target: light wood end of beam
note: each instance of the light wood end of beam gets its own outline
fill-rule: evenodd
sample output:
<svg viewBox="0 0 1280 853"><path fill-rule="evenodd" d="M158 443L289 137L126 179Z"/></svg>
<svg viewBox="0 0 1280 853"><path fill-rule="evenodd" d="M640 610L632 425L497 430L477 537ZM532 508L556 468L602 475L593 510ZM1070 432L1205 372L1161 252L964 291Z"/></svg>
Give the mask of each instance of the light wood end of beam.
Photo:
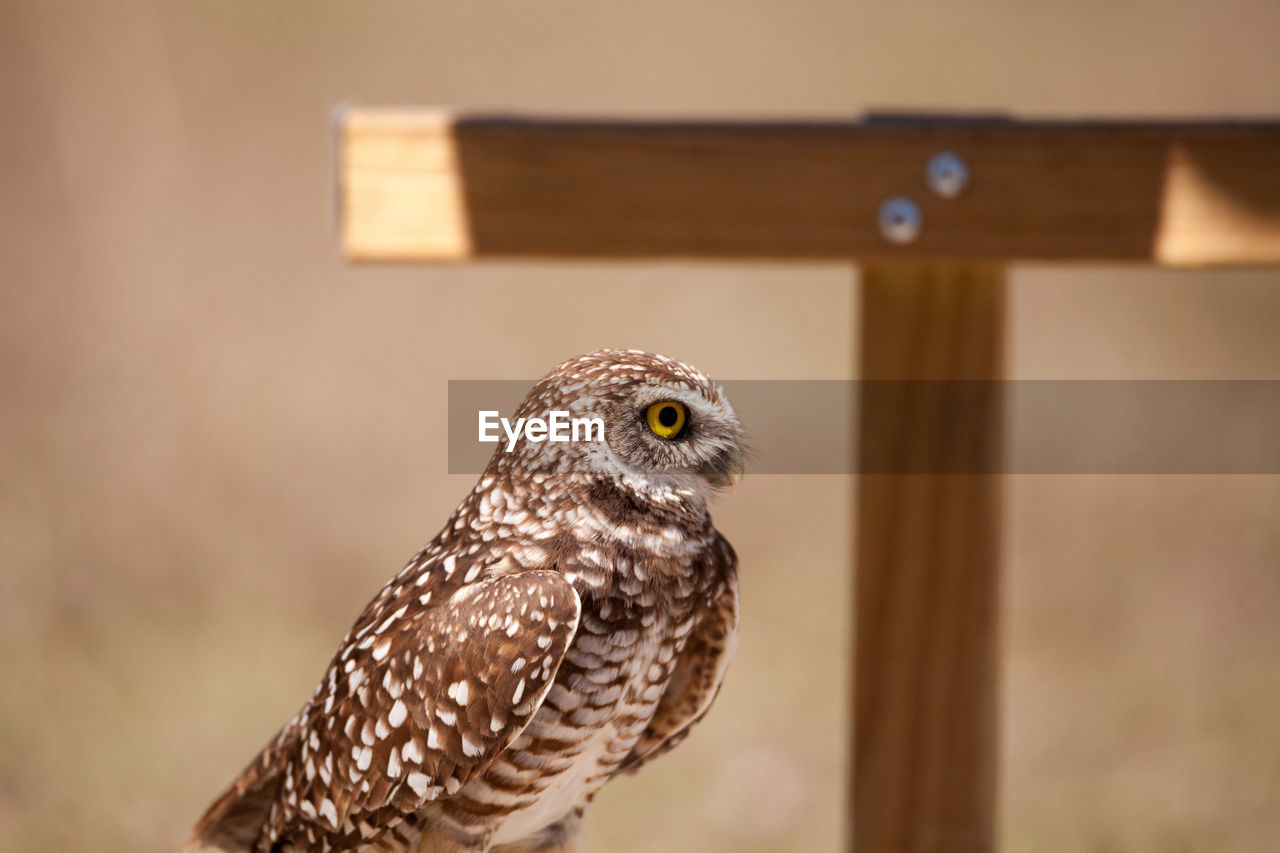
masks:
<svg viewBox="0 0 1280 853"><path fill-rule="evenodd" d="M341 148L340 189L342 240L345 252L350 258L375 261L460 260L473 254L453 120L449 113L406 110L352 110L340 119Z"/></svg>

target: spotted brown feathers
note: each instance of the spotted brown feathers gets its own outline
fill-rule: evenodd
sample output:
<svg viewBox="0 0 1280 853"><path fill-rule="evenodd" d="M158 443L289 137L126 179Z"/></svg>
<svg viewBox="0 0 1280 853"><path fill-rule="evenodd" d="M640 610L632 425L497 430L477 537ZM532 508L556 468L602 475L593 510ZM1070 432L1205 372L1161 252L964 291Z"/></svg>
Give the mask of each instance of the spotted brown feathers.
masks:
<svg viewBox="0 0 1280 853"><path fill-rule="evenodd" d="M513 453L496 452L487 470L441 531L367 606L341 644L314 695L198 822L190 847L235 851L439 851L572 850L585 808L602 785L620 772L633 771L678 743L707 711L718 690L736 639L738 600L734 551L712 525L705 503L726 473L740 471L741 430L719 388L693 368L662 356L611 349L570 360L536 383L515 415L530 416L560 410L604 420L604 442L521 444ZM646 430L643 411L665 399L679 401L689 412L686 426L673 441Z"/></svg>

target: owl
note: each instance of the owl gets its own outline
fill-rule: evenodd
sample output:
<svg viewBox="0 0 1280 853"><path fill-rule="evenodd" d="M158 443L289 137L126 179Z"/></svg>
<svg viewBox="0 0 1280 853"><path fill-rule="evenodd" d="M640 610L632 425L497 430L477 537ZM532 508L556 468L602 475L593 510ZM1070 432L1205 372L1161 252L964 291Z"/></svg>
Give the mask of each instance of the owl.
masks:
<svg viewBox="0 0 1280 853"><path fill-rule="evenodd" d="M743 430L722 390L695 368L661 355L606 349L566 361L535 384L510 420L526 425L518 440L499 444L480 479L439 533L373 598L342 642L314 694L197 822L188 851L381 851L425 853L576 851L584 811L606 781L639 768L680 742L713 704L736 643L739 607L735 552L713 525L706 505L715 491L741 477ZM556 416L589 428L555 436ZM554 424L552 429L529 428L537 419Z"/></svg>

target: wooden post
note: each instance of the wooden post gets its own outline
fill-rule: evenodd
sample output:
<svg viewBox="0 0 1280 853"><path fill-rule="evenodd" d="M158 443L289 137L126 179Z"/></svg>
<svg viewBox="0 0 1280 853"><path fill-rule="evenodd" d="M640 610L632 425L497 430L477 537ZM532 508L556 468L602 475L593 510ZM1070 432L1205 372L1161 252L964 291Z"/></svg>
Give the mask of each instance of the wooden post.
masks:
<svg viewBox="0 0 1280 853"><path fill-rule="evenodd" d="M863 469L891 470L858 477L856 607L855 716L852 804L854 849L860 853L887 851L988 851L994 848L1000 495L998 471L1002 444L1001 397L998 385L983 385L984 393L965 397L969 404L940 418L938 395L895 383L892 395L862 393L860 447ZM864 380L997 379L1001 371L1004 313L1004 270L999 267L904 266L866 268L862 285L861 368Z"/></svg>

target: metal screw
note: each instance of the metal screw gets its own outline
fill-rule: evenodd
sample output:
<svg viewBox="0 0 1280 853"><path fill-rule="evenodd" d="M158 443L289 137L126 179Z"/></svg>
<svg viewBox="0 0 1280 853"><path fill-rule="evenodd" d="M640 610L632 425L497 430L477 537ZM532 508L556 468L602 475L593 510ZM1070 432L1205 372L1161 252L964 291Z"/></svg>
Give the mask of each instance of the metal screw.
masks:
<svg viewBox="0 0 1280 853"><path fill-rule="evenodd" d="M926 182L930 189L940 197L949 199L959 196L970 183L970 170L962 157L952 151L943 151L932 156L928 162L926 172Z"/></svg>
<svg viewBox="0 0 1280 853"><path fill-rule="evenodd" d="M879 232L886 241L897 244L907 244L917 239L922 229L923 219L919 207L909 198L902 196L896 196L887 199L881 204L878 215Z"/></svg>

